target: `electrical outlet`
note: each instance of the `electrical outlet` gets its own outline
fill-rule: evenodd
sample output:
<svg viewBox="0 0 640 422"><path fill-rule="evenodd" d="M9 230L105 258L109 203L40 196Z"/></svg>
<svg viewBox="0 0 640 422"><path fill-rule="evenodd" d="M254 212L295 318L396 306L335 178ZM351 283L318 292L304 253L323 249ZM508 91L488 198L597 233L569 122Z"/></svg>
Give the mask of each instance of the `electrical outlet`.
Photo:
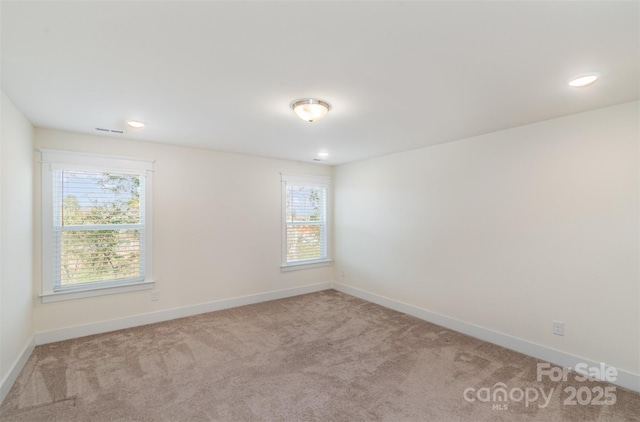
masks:
<svg viewBox="0 0 640 422"><path fill-rule="evenodd" d="M553 329L552 331L554 335L563 336L564 336L564 330L565 332L564 323L560 321L553 321Z"/></svg>
<svg viewBox="0 0 640 422"><path fill-rule="evenodd" d="M343 278L345 278L345 272L343 269L340 273L340 277Z"/></svg>
<svg viewBox="0 0 640 422"><path fill-rule="evenodd" d="M151 300L154 301L158 301L159 299L158 291L156 290L152 290L151 293Z"/></svg>

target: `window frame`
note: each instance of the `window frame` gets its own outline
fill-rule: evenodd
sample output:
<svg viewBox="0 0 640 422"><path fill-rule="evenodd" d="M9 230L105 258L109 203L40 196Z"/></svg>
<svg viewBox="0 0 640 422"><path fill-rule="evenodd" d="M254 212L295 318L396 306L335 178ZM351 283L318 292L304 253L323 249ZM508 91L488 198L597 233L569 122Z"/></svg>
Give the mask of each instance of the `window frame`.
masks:
<svg viewBox="0 0 640 422"><path fill-rule="evenodd" d="M59 150L39 149L41 156L41 220L42 288L40 297L43 303L149 289L153 288L155 284L153 276L153 235L152 231L153 225L153 160L148 160L129 157L103 155ZM144 235L142 240L144 244L142 260L144 260L144 273L142 279L107 282L75 286L62 291L56 290L54 270L56 260L54 228L54 196L55 192L53 173L58 170L136 174L144 178Z"/></svg>
<svg viewBox="0 0 640 422"><path fill-rule="evenodd" d="M281 259L281 264L280 266L282 271L289 271L328 266L332 264L331 251L330 209L331 197L331 179L329 176L311 175L306 175L281 173L281 198L282 202L281 219L282 226ZM287 187L288 183L297 186L320 187L325 189L325 206L324 213L325 219L323 228L325 236L324 250L325 256L318 258L287 262Z"/></svg>

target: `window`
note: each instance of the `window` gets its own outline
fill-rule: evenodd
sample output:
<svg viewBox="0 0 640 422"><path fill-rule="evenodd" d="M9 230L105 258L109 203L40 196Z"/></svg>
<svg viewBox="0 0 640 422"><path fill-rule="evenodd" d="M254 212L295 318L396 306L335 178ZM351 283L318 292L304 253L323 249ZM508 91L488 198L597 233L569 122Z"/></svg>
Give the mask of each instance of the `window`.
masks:
<svg viewBox="0 0 640 422"><path fill-rule="evenodd" d="M50 150L42 150L42 208L43 302L47 302L148 288L154 286L151 277L151 224L152 162L120 157L111 157Z"/></svg>
<svg viewBox="0 0 640 422"><path fill-rule="evenodd" d="M328 251L328 240L327 207L329 192L330 178L322 176L302 176L282 174L283 213L283 250L282 269L301 268L320 265L326 265L330 263Z"/></svg>

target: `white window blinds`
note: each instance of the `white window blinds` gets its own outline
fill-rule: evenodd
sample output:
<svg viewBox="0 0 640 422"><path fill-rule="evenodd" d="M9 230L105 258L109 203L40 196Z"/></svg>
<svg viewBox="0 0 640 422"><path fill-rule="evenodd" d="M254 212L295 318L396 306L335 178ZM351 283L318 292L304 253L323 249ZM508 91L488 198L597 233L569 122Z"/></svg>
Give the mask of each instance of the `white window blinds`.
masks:
<svg viewBox="0 0 640 422"><path fill-rule="evenodd" d="M54 189L54 222L53 226L54 246L54 291L60 291L91 283L144 281L144 187L145 179L143 175L135 174L58 169L53 171Z"/></svg>
<svg viewBox="0 0 640 422"><path fill-rule="evenodd" d="M284 230L283 265L292 265L323 261L328 259L327 202L329 183L329 179L325 177L313 176L302 176L282 175L284 200L283 207Z"/></svg>

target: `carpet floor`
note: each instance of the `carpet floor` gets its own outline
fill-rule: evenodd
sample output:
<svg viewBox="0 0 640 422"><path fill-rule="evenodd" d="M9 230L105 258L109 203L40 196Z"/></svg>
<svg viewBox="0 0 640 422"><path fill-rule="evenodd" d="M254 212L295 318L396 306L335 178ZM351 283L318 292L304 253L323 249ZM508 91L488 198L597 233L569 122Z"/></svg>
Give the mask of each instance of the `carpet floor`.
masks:
<svg viewBox="0 0 640 422"><path fill-rule="evenodd" d="M541 361L333 290L320 292L98 335L38 346L35 350L0 408L0 421L369 421L640 421L640 394L606 383L576 380L573 372L563 381L552 381L549 376L538 377L538 365Z"/></svg>

